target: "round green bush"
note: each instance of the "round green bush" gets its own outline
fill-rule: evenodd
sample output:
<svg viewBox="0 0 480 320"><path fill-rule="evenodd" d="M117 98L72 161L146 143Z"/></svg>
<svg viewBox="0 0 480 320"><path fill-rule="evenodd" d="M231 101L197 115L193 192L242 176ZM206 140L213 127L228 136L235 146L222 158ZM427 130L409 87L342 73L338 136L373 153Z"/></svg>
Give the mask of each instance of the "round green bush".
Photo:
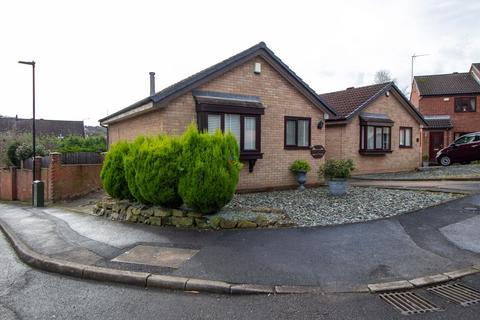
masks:
<svg viewBox="0 0 480 320"><path fill-rule="evenodd" d="M140 189L137 185L136 181L137 169L142 160L139 156L139 152L140 148L144 143L148 143L149 139L148 139L143 136L140 136L135 139L135 141L129 145L129 150L128 154L124 158L124 165L125 177L129 190L133 197L139 202L143 203L148 204L148 201L141 195Z"/></svg>
<svg viewBox="0 0 480 320"><path fill-rule="evenodd" d="M179 184L179 192L185 204L191 208L201 213L206 214L215 212L220 209L232 199L238 183L240 171L242 166L239 160L239 148L235 137L230 133L224 135L218 129L215 134L211 135L207 133L199 133L195 125L191 125L183 137L183 149L181 163L181 168L183 172Z"/></svg>
<svg viewBox="0 0 480 320"><path fill-rule="evenodd" d="M16 153L17 147L18 149L19 143L17 142L12 142L7 148L7 157L10 164L16 167L20 167L20 160L17 155Z"/></svg>
<svg viewBox="0 0 480 320"><path fill-rule="evenodd" d="M178 183L181 174L178 161L182 151L182 144L178 137L160 136L146 143L142 143L138 150L137 156L139 160L136 166L135 182L142 199L148 203L174 208L178 207L183 203L178 193Z"/></svg>
<svg viewBox="0 0 480 320"><path fill-rule="evenodd" d="M305 160L296 160L290 165L289 169L294 173L301 172L309 172L311 169L310 164Z"/></svg>
<svg viewBox="0 0 480 320"><path fill-rule="evenodd" d="M124 157L128 155L129 149L129 144L124 140L110 146L110 149L106 155L100 175L103 187L110 196L117 199L133 199L132 195L129 190L127 182L125 178L124 163Z"/></svg>

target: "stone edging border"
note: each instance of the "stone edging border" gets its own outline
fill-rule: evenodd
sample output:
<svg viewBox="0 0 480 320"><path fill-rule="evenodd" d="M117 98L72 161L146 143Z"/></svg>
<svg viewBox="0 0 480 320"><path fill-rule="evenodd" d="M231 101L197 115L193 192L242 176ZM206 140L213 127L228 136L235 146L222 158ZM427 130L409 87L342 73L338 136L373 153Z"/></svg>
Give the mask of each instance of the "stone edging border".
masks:
<svg viewBox="0 0 480 320"><path fill-rule="evenodd" d="M465 276L472 275L480 272L480 265L475 265L470 267L466 268L443 273L427 276L417 278L408 280L402 280L390 282L369 284L367 286L371 294L372 293L381 293L393 291L397 291L409 289L413 289L437 284L461 278Z"/></svg>
<svg viewBox="0 0 480 320"><path fill-rule="evenodd" d="M307 294L305 293L318 294L323 292L319 287L307 286L273 285L249 284L241 284L210 280L165 275L123 270L87 265L49 257L34 251L21 241L15 233L6 223L0 220L0 228L6 236L20 259L27 264L33 267L50 272L57 273L82 279L111 282L140 286L146 288L155 288L223 294Z"/></svg>

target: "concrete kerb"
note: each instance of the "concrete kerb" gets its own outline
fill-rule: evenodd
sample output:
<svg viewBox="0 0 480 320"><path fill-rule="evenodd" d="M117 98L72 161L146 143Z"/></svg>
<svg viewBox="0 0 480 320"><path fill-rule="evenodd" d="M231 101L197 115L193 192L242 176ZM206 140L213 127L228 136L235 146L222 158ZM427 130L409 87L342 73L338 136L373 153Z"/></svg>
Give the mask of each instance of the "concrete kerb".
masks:
<svg viewBox="0 0 480 320"><path fill-rule="evenodd" d="M35 252L22 242L10 227L0 220L0 228L11 244L20 259L27 264L38 269L84 279L120 283L139 286L146 288L155 288L212 293L231 294L304 294L306 293L317 294L322 292L319 287L301 286L271 286L255 284L238 284L219 281L190 278L131 271L100 267L76 263L50 257Z"/></svg>
<svg viewBox="0 0 480 320"><path fill-rule="evenodd" d="M465 276L474 275L472 274L480 273L480 265L476 265L471 267L456 270L439 274L431 275L408 280L401 280L397 281L380 283L368 284L368 288L371 293L382 293L386 292L406 290L411 289L434 285L454 280L456 280Z"/></svg>
<svg viewBox="0 0 480 320"><path fill-rule="evenodd" d="M363 177L354 176L350 178L353 180L362 181L476 181L480 182L480 177L468 177L464 178L458 177L449 177L427 178L392 178L392 177L387 179L385 178Z"/></svg>
<svg viewBox="0 0 480 320"><path fill-rule="evenodd" d="M84 279L121 283L148 288L157 288L211 293L234 294L323 294L322 288L311 286L296 286L280 285L274 286L255 284L238 284L219 281L190 278L130 271L86 265L49 257L35 252L22 242L13 231L0 219L0 228L6 236L20 259L33 267L47 271ZM402 280L390 282L369 284L367 286L370 293L378 293L412 289L436 284L458 279L465 276L480 273L480 265L475 265L470 267L447 272L408 280ZM365 290L353 290L350 292L365 292Z"/></svg>

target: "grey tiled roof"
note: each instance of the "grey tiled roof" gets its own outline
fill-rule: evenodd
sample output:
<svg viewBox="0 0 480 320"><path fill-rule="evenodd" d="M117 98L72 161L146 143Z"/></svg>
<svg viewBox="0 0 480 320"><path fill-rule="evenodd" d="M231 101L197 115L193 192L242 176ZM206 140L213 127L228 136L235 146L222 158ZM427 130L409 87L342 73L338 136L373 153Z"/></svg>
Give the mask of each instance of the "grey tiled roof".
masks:
<svg viewBox="0 0 480 320"><path fill-rule="evenodd" d="M317 104L322 106L331 113L335 114L332 108L319 97L315 91L311 88L279 58L268 48L264 42L261 42L256 45L237 54L225 60L199 72L176 83L158 92L154 95L143 99L98 121L103 122L116 116L136 108L149 102L157 103L167 99L181 92L185 92L188 90L194 89L196 84L206 79L222 73L230 67L246 61L261 52L263 52L276 63L306 91L309 95Z"/></svg>
<svg viewBox="0 0 480 320"><path fill-rule="evenodd" d="M424 116L424 118L427 124L427 129L448 129L453 128L453 124L452 121L448 115L433 115L429 116Z"/></svg>
<svg viewBox="0 0 480 320"><path fill-rule="evenodd" d="M36 119L35 124L37 134L42 135L66 136L71 135L77 135L84 136L84 125L83 121L54 120ZM10 117L0 117L0 132L13 131L20 133L28 133L32 132L32 119L25 119Z"/></svg>
<svg viewBox="0 0 480 320"><path fill-rule="evenodd" d="M416 83L419 90L420 95L424 96L439 95L461 94L480 93L480 84L475 80L471 74L472 73L458 73L434 75L418 76L414 77Z"/></svg>

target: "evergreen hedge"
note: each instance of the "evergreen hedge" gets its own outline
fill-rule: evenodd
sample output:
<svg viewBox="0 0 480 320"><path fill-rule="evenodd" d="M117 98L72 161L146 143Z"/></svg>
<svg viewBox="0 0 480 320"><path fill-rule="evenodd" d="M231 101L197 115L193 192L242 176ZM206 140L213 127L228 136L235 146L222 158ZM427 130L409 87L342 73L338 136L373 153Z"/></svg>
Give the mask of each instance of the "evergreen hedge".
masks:
<svg viewBox="0 0 480 320"><path fill-rule="evenodd" d="M179 158L182 151L182 145L179 137L165 136L160 136L157 138L153 139L147 143L144 143L139 147L135 181L142 198L149 203L174 208L178 207L183 203L178 193L178 183L180 176Z"/></svg>
<svg viewBox="0 0 480 320"><path fill-rule="evenodd" d="M147 204L149 203L141 194L140 190L137 185L136 178L138 165L141 161L139 154L140 147L145 143L149 143L147 142L150 141L143 136L138 136L135 140L129 147L129 150L128 154L124 156L124 165L125 177L127 184L129 190L133 197L139 202Z"/></svg>
<svg viewBox="0 0 480 320"><path fill-rule="evenodd" d="M138 137L132 144L125 141L114 144L106 155L101 174L102 183L107 193L114 198L123 199L134 199L142 203L158 205L177 209L183 202L192 209L203 214L215 212L220 209L232 199L235 192L242 166L239 160L239 147L235 138L232 133L224 134L219 130L213 135L199 132L193 123L181 137L162 135L154 138Z"/></svg>
<svg viewBox="0 0 480 320"><path fill-rule="evenodd" d="M179 191L180 195L187 206L195 210L204 214L211 213L219 210L232 199L239 180L239 174L242 166L239 160L239 148L236 139L230 132L224 135L219 129L212 136L208 133L199 133L195 125L191 125L183 137L183 150L181 162L183 173L179 182Z"/></svg>
<svg viewBox="0 0 480 320"><path fill-rule="evenodd" d="M111 146L110 151L106 155L102 169L100 174L102 185L105 190L111 197L119 199L131 199L133 198L127 185L124 168L124 157L128 155L129 149L129 144L125 141L121 141Z"/></svg>

